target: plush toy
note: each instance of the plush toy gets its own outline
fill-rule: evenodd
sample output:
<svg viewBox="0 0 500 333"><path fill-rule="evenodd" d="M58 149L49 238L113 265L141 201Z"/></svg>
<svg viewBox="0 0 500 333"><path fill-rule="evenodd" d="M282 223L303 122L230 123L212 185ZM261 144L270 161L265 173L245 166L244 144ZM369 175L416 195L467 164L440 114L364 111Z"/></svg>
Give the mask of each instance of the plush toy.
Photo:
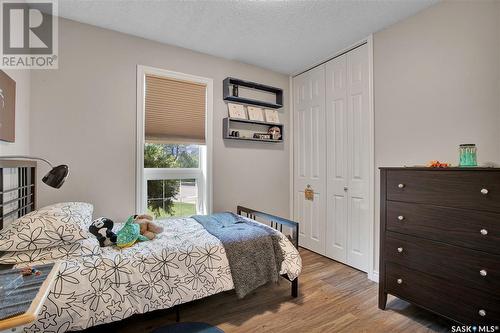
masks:
<svg viewBox="0 0 500 333"><path fill-rule="evenodd" d="M140 233L144 236L151 240L155 238L157 234L163 232L163 228L157 224L153 222L153 217L149 215L145 214L141 215L135 215L134 218L136 223L139 224L140 228Z"/></svg>
<svg viewBox="0 0 500 333"><path fill-rule="evenodd" d="M150 239L140 234L140 228L139 224L135 223L134 217L130 216L122 228L117 234L117 243L116 241L117 246L123 248L131 246L137 242L142 241L146 241Z"/></svg>
<svg viewBox="0 0 500 333"><path fill-rule="evenodd" d="M98 240L101 247L108 246L116 243L117 239L117 235L112 231L114 225L113 221L109 219L104 217L100 217L92 222L89 228L89 232L95 236Z"/></svg>

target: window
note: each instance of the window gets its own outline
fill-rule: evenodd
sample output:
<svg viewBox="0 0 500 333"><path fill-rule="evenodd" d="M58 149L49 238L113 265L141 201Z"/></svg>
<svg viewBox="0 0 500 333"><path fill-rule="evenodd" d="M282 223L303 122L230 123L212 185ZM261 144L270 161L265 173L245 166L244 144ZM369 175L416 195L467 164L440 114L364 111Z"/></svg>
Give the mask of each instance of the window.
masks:
<svg viewBox="0 0 500 333"><path fill-rule="evenodd" d="M153 215L158 218L173 216L187 216L197 214L198 194L197 182L196 179L172 179L170 180L148 180L147 185L147 207L148 213Z"/></svg>
<svg viewBox="0 0 500 333"><path fill-rule="evenodd" d="M137 200L138 212L147 212L158 218L210 213L210 157L208 153L211 141L207 133L212 133L206 125L211 105L212 80L139 66L138 71L138 104L138 163Z"/></svg>
<svg viewBox="0 0 500 333"><path fill-rule="evenodd" d="M157 218L173 216L187 216L196 214L203 209L199 208L198 196L198 183L201 182L203 177L200 166L204 161L200 160L200 150L204 149L204 145L186 144L167 144L149 143L146 141L144 148L144 161L145 175L147 182L147 209L148 213L153 215Z"/></svg>
<svg viewBox="0 0 500 333"><path fill-rule="evenodd" d="M144 168L200 168L200 145L190 144L164 144L150 143L146 142L144 148Z"/></svg>

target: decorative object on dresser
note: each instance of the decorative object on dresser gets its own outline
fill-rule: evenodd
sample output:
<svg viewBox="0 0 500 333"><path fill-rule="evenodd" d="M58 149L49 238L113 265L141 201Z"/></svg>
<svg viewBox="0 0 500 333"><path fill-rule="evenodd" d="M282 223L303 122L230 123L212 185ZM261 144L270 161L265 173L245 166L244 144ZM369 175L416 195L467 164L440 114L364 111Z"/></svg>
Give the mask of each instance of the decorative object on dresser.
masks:
<svg viewBox="0 0 500 333"><path fill-rule="evenodd" d="M15 142L15 112L16 90L16 82L5 73L4 71L0 70L0 140L10 142Z"/></svg>
<svg viewBox="0 0 500 333"><path fill-rule="evenodd" d="M379 308L385 310L388 293L394 295L436 313L463 324L500 325L500 168L432 168L416 167L411 168L381 168L380 265Z"/></svg>
<svg viewBox="0 0 500 333"><path fill-rule="evenodd" d="M475 144L460 144L459 149L459 166L464 167L476 167L477 165L477 149Z"/></svg>

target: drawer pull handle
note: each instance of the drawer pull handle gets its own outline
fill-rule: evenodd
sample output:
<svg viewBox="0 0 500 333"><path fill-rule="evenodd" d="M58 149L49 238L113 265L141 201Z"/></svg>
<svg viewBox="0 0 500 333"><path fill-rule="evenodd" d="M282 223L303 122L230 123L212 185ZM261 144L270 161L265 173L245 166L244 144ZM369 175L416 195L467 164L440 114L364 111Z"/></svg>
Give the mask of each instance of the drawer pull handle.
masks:
<svg viewBox="0 0 500 333"><path fill-rule="evenodd" d="M481 229L480 231L481 235L487 235L488 233L489 232L485 229Z"/></svg>
<svg viewBox="0 0 500 333"><path fill-rule="evenodd" d="M400 188L401 189L405 187L405 184L401 183L399 185L398 183L398 188Z"/></svg>
<svg viewBox="0 0 500 333"><path fill-rule="evenodd" d="M403 252L403 247L398 247L397 250L400 254L401 253Z"/></svg>
<svg viewBox="0 0 500 333"><path fill-rule="evenodd" d="M486 195L489 193L488 189L484 188L480 190L481 194Z"/></svg>
<svg viewBox="0 0 500 333"><path fill-rule="evenodd" d="M400 221L402 221L406 218L404 216L400 215L399 214L398 219Z"/></svg>
<svg viewBox="0 0 500 333"><path fill-rule="evenodd" d="M480 275L484 277L485 276L487 276L487 271L483 269L484 270L480 270Z"/></svg>
<svg viewBox="0 0 500 333"><path fill-rule="evenodd" d="M397 278L397 283L400 284L404 283L403 282L403 279L399 278L398 280Z"/></svg>
<svg viewBox="0 0 500 333"><path fill-rule="evenodd" d="M486 311L482 309L481 308L478 312L478 313L481 317L485 317L486 315Z"/></svg>

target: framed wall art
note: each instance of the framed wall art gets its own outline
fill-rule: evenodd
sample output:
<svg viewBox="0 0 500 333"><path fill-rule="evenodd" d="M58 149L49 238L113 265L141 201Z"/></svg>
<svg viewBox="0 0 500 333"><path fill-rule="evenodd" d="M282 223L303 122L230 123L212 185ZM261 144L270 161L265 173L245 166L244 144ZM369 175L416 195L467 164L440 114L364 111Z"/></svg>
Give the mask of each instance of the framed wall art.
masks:
<svg viewBox="0 0 500 333"><path fill-rule="evenodd" d="M8 76L4 71L0 70L0 140L10 142L15 142L15 105L16 83L13 79Z"/></svg>
<svg viewBox="0 0 500 333"><path fill-rule="evenodd" d="M242 119L248 119L246 113L244 106L239 104L229 103L228 102L228 107L229 117L233 118Z"/></svg>
<svg viewBox="0 0 500 333"><path fill-rule="evenodd" d="M251 120L260 121L264 121L264 116L262 108L250 106L247 107L249 119Z"/></svg>
<svg viewBox="0 0 500 333"><path fill-rule="evenodd" d="M265 114L266 122L273 123L280 123L279 118L278 111L276 110L269 109L265 109Z"/></svg>

